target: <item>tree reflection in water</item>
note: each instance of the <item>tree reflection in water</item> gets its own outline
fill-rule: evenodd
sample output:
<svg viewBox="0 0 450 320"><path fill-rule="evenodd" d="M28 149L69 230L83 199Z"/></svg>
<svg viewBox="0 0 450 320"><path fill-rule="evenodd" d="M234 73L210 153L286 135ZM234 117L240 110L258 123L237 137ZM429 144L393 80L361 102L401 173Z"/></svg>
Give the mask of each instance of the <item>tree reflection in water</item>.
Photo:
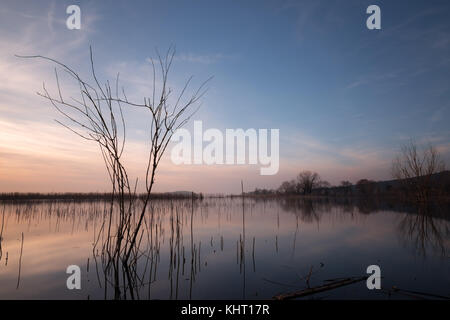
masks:
<svg viewBox="0 0 450 320"><path fill-rule="evenodd" d="M396 212L403 215L396 228L400 240L404 247L412 247L417 254L424 257L427 255L427 250L433 250L433 252L443 257L447 257L448 253L448 244L450 240L450 216L445 214L450 211L447 204L429 204L413 205L392 200L363 197L357 198L343 198L339 199L325 198L309 198L290 197L277 199L284 211L294 213L302 222L309 223L315 222L319 224L323 214L331 212L333 208L337 209L345 215L350 214L353 219L355 212L367 215L387 210Z"/></svg>
<svg viewBox="0 0 450 320"><path fill-rule="evenodd" d="M412 246L412 247L416 254L425 257L428 250L431 250L435 253L443 257L447 256L448 249L445 244L450 240L450 224L448 218L445 219L443 208L438 206L434 207L424 204L417 207L417 213L406 213L398 225L397 228L404 246Z"/></svg>

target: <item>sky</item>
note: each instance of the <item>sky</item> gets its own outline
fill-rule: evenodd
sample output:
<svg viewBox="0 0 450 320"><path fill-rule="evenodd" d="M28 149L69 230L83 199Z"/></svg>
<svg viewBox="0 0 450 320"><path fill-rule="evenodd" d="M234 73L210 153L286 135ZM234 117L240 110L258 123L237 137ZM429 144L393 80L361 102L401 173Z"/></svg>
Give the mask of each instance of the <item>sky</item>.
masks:
<svg viewBox="0 0 450 320"><path fill-rule="evenodd" d="M278 187L282 181L293 178L302 170L313 170L332 184L339 184L341 180L357 181L363 178L378 180L391 179L390 171L392 160L403 145L412 139L420 145L432 142L449 164L450 151L450 3L446 1L351 1L143 1L0 1L0 192L109 192L108 178L98 146L75 135L54 121L63 119L49 102L37 95L44 83L55 94L54 65L43 60L18 58L14 55L43 55L65 63L84 76L89 77L89 46L93 49L96 70L101 82L114 80L118 71L129 98L141 102L150 95L152 84L151 59L157 58L155 50L165 51L175 45L176 53L169 80L170 86L178 93L189 76L194 76L192 89L213 75L200 108L186 128L192 130L192 120L202 120L204 128L280 129L280 167L277 175L261 176L258 165L174 165L170 158L170 147L157 172L155 190L160 192L182 190L209 193L239 193L241 179L246 189ZM132 178L142 182L148 148L148 120L142 112L130 108L125 110L127 122L127 142L125 163ZM81 8L81 30L68 30L66 8L73 3ZM381 8L381 30L368 30L366 8L374 3ZM73 83L63 81L63 89L69 96L74 90Z"/></svg>

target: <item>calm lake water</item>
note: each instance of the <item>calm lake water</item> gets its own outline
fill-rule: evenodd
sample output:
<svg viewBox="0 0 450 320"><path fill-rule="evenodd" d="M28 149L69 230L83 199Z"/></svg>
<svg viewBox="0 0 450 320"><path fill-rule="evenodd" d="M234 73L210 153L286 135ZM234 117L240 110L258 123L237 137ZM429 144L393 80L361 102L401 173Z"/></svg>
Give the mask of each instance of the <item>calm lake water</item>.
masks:
<svg viewBox="0 0 450 320"><path fill-rule="evenodd" d="M447 208L420 209L398 205L359 201L337 203L329 200L278 199L270 200L245 199L245 203L239 198L199 199L192 204L191 200L155 200L148 213L154 217L152 232L145 235L140 246L142 254L137 267L142 277L139 299L269 299L275 295L307 288L307 274L311 287L324 284L324 280L366 275L368 265L380 265L382 277L381 284L386 291L392 287L446 296L450 296L450 213ZM106 288L98 250L94 246L101 227L107 202L56 202L0 203L1 256L0 261L0 299L109 299L114 297L111 289ZM408 295L397 293L390 295L384 290L368 290L365 281L310 296L304 299L412 299ZM81 269L81 290L68 290L66 268L70 265L78 265Z"/></svg>

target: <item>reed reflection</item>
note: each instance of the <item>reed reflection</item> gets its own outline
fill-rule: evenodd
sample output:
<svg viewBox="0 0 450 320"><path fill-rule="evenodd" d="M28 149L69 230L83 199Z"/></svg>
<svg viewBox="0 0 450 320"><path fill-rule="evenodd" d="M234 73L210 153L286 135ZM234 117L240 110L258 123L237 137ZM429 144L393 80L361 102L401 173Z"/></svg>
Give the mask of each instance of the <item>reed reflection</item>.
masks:
<svg viewBox="0 0 450 320"><path fill-rule="evenodd" d="M311 287L323 279L349 275L335 273L340 267L331 261L343 255L348 266L344 270L361 269L362 257L367 254L367 243L378 245L380 252L374 251L370 261L384 260L404 256L398 265L402 268L410 268L410 248L433 264L444 265L437 260L448 255L449 241L449 221L445 216L446 208L410 207L402 203L369 201L350 199L345 200L284 198L278 199L231 198L201 199L193 197L186 199L162 199L152 201L145 210L142 229L138 235L134 249L128 260L116 248L118 234L116 228L120 215L120 204L107 201L33 201L3 203L0 209L0 260L1 298L13 290L16 297L33 296L33 287L49 285L49 297L74 297L65 286L64 270L69 264L83 266L83 289L77 297L83 299L173 299L232 298L239 299L272 297L280 289L262 279L268 279L274 282L295 284L299 281L296 274L307 274L313 264ZM128 205L139 213L142 209L142 204L138 200ZM445 278L445 267L435 267L440 270ZM15 290L20 270L20 287Z"/></svg>

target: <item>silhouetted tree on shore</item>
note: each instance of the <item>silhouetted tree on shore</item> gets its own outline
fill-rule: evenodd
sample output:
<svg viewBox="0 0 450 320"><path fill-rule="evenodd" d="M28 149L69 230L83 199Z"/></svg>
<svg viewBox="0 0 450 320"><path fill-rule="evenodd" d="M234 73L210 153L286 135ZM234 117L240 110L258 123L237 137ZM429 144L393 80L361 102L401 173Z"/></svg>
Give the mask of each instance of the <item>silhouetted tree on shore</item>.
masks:
<svg viewBox="0 0 450 320"><path fill-rule="evenodd" d="M432 176L445 170L445 164L436 148L430 144L425 148L420 150L412 139L409 143L402 147L401 154L394 159L392 167L392 176L401 181L408 196L419 202L427 202L433 195L433 193L439 192L438 181L434 180Z"/></svg>
<svg viewBox="0 0 450 320"><path fill-rule="evenodd" d="M319 186L320 178L319 174L315 172L307 171L302 171L297 177L297 184L300 189L301 193L305 195L311 193L313 189L314 188Z"/></svg>
<svg viewBox="0 0 450 320"><path fill-rule="evenodd" d="M280 194L298 194L307 195L312 193L313 189L320 188L327 188L330 186L329 182L322 180L321 179L318 173L309 171L301 171L295 179L283 182L280 186L277 191Z"/></svg>

